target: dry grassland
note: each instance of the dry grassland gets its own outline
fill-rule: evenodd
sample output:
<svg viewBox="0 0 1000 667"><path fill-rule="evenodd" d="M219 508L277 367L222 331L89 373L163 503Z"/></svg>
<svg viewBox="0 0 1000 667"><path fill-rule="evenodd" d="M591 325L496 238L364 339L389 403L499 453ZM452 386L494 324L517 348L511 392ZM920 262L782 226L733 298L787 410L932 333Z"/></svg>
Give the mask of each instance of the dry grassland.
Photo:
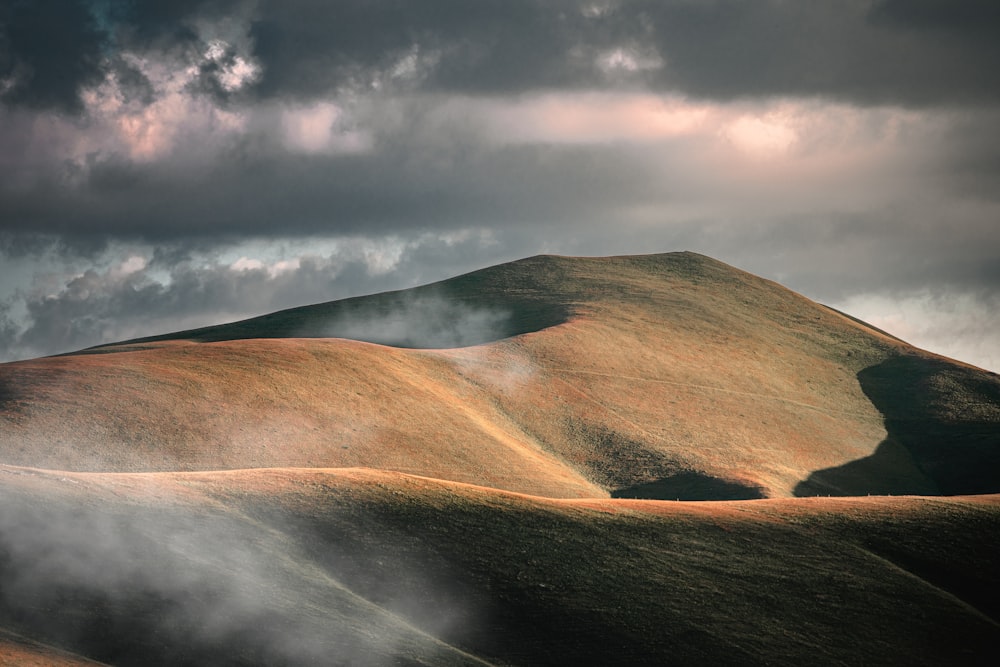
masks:
<svg viewBox="0 0 1000 667"><path fill-rule="evenodd" d="M697 254L677 254L615 258L534 257L411 290L283 311L252 320L128 342L56 357L0 365L0 664L224 665L997 664L1000 629L1000 377L920 350L775 284Z"/></svg>
<svg viewBox="0 0 1000 667"><path fill-rule="evenodd" d="M545 499L468 485L364 469L131 474L55 473L6 467L3 529L7 535L30 523L33 533L21 549L8 547L6 572L20 583L6 592L1 613L6 626L112 664L425 664L429 665L784 664L992 664L1000 634L1000 576L994 565L1000 538L1000 497L791 499L704 503L601 499ZM28 555L47 552L46 577Z"/></svg>

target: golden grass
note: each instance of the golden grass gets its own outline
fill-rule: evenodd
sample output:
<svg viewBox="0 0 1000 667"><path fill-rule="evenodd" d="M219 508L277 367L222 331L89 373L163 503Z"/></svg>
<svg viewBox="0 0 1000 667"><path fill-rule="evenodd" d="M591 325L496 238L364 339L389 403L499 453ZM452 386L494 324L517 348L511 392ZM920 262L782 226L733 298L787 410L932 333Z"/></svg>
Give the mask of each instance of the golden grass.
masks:
<svg viewBox="0 0 1000 667"><path fill-rule="evenodd" d="M154 471L296 466L381 468L553 497L597 496L667 481L693 475L745 490L748 496L786 497L812 489L816 493L864 492L866 482L852 472L826 475L820 484L805 484L812 474L862 460L872 461L865 478L902 469L893 485L877 491L903 493L937 488L920 465L900 465L875 454L887 439L885 406L876 405L859 380L866 371L903 355L924 364L945 363L935 377L962 376L925 401L981 406L980 414L934 417L957 434L963 423L1000 424L996 375L938 359L774 284L699 255L681 253L628 258L532 258L446 281L433 289L480 308L528 308L532 317L518 320L520 328L560 320L561 324L473 347L450 350L400 349L340 339L240 339L293 327L321 330L326 306L288 311L270 317L186 334L212 343L166 340L102 348L99 352L0 365L0 461L19 465L97 471ZM908 392L909 378L900 379L898 390Z"/></svg>
<svg viewBox="0 0 1000 667"><path fill-rule="evenodd" d="M926 353L771 283L696 254L617 258L531 258L406 292L296 309L241 322L55 357L0 365L0 629L0 662L73 664L77 654L112 664L564 665L569 664L994 664L1000 639L1000 496L879 497L1000 491L1000 377ZM331 318L420 299L451 299L463 308L511 315L493 335L477 331L479 345L453 349L404 349L329 337ZM630 499L761 498L703 503Z"/></svg>

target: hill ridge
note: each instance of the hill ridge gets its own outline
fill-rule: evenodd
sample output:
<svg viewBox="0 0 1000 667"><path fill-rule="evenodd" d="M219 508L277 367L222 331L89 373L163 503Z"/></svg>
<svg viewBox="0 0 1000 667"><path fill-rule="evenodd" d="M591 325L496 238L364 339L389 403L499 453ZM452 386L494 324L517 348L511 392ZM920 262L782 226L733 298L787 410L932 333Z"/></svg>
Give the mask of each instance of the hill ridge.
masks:
<svg viewBox="0 0 1000 667"><path fill-rule="evenodd" d="M0 462L43 467L59 464L82 470L152 470L299 466L334 467L361 465L556 497L644 494L663 498L776 497L811 494L990 492L1000 490L1000 377L918 350L781 286L695 252L592 258L541 255L491 267L422 287L287 310L228 325L126 342L79 354L0 365ZM946 406L980 406L978 413ZM293 329L296 337L274 338Z"/></svg>
<svg viewBox="0 0 1000 667"><path fill-rule="evenodd" d="M64 664L170 665L349 664L367 665L762 664L994 664L1000 635L1000 376L914 348L769 281L692 252L613 258L535 257L405 291L299 308L227 325L0 366L0 662L54 665L57 646Z"/></svg>

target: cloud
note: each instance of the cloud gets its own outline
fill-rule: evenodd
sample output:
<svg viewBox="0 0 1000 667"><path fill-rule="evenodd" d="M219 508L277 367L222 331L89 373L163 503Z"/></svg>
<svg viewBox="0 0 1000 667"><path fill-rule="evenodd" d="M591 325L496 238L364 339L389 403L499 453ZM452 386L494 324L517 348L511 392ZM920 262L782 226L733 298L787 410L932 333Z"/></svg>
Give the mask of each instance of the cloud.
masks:
<svg viewBox="0 0 1000 667"><path fill-rule="evenodd" d="M69 3L66 22L20 4L0 11L0 109L0 250L6 258L27 257L55 244L62 252L49 269L72 276L111 247L196 248L204 256L245 241L365 238L376 244L486 230L497 245L474 255L486 263L544 251L593 255L693 248L829 300L890 287L919 289L936 283L980 288L997 286L998 156L997 13L987 1L715 2L620 0L585 3L532 0L424 3L187 0L175 3ZM202 277L234 300L227 314L248 312L221 265ZM414 285L423 247L403 251ZM27 328L24 300L7 317ZM50 41L47 21L66 33L63 45ZM42 79L16 78L34 61ZM435 255L436 268L470 263ZM152 299L156 282L135 289ZM308 259L289 275L308 276ZM255 314L282 300L261 299ZM55 76L70 59L81 67ZM98 324L78 324L96 337ZM122 290L99 276L94 284Z"/></svg>
<svg viewBox="0 0 1000 667"><path fill-rule="evenodd" d="M767 155L787 152L798 138L796 131L783 122L780 118L766 117L742 116L726 126L721 132L724 137L730 141L740 150L755 155Z"/></svg>
<svg viewBox="0 0 1000 667"><path fill-rule="evenodd" d="M472 346L494 341L509 335L511 312L462 302L443 293L431 291L424 291L418 294L396 295L381 299L377 307L373 305L352 308L326 325L326 335L406 348L455 348Z"/></svg>
<svg viewBox="0 0 1000 667"><path fill-rule="evenodd" d="M220 0L190 0L169 5L145 0L121 6L79 2L59 3L57 13L44 2L14 4L0 16L0 74L6 103L80 113L82 91L106 78L117 66L119 53L133 53L154 61L185 55L198 70L196 89L225 101L242 88L265 99L295 100L304 104L344 93L379 88L470 95L491 95L629 85L717 100L776 96L823 97L867 104L929 105L1000 102L992 77L1000 60L1000 16L989 0L872 1L791 3L774 1L751 3L626 0L585 6L566 0L491 0L470 5L439 0L412 5L354 0L333 3Z"/></svg>
<svg viewBox="0 0 1000 667"><path fill-rule="evenodd" d="M1000 28L996 13L985 9L986 2L971 0L950 3L938 0L914 4L939 7L941 15L978 14L981 21L975 28L970 21L943 28L929 21L919 29L897 2L864 2L660 3L649 9L653 38L668 62L656 84L675 87L691 94L720 99L760 95L813 97L817 96L864 104L894 104L917 106L941 104L997 102L997 90L987 82L1000 54L996 41L985 37Z"/></svg>
<svg viewBox="0 0 1000 667"><path fill-rule="evenodd" d="M225 255L177 249L133 246L131 250L113 247L106 250L101 261L81 271L67 270L35 273L32 284L0 303L0 361L72 351L100 344L237 320L285 308L408 287L418 282L428 282L482 267L494 242L491 235L472 230L463 233L377 241L362 238L309 241L281 250L272 245L250 242L230 248ZM448 347L482 342L503 324L504 314L429 297L400 303L379 320L379 313L361 312L331 328L331 334L399 345ZM13 305L25 315L12 318Z"/></svg>
<svg viewBox="0 0 1000 667"><path fill-rule="evenodd" d="M491 94L591 87L609 82L608 73L633 74L630 80L658 91L671 91L722 100L751 96L821 96L869 104L925 105L957 100L997 102L998 92L991 83L1000 52L995 39L1000 20L988 0L901 2L713 3L622 1L603 5L599 11L576 3L521 1L460 6L447 2L422 3L418 11L384 3L319 5L304 4L291 11L264 3L253 29L256 56L266 65L261 94L317 97L348 85L367 85L413 49L435 55L422 81L423 89L465 94Z"/></svg>
<svg viewBox="0 0 1000 667"><path fill-rule="evenodd" d="M5 212L3 230L9 233L96 236L163 240L175 238L219 239L234 235L380 234L474 226L551 224L586 218L618 219L623 208L656 207L667 197L678 206L727 201L752 189L770 198L772 206L800 202L822 190L851 207L858 191L890 201L901 175L940 164L929 185L936 189L949 182L946 142L933 134L943 114L913 114L889 108L865 110L788 102L710 106L680 98L575 93L486 102L470 98L409 97L404 99L318 102L309 106L266 106L237 113L220 110L204 102L165 91L159 102L136 113L123 108L109 123L80 132L60 119L30 119L11 113L10 124L23 132L8 138L11 150L0 189L0 206ZM779 156L766 171L742 165L741 154ZM859 174L882 170L877 183ZM671 209L660 207L661 220L670 219Z"/></svg>
<svg viewBox="0 0 1000 667"><path fill-rule="evenodd" d="M103 77L102 49L104 37L84 1L39 0L35 2L7 2L0 10L0 100L7 104L35 109L48 108L75 114L81 110L80 94L84 89L101 81Z"/></svg>
<svg viewBox="0 0 1000 667"><path fill-rule="evenodd" d="M482 135L492 144L591 144L656 142L678 137L695 135L709 123L711 111L707 105L683 99L636 93L575 92L571 93L551 93L506 99L451 98L438 113L477 120L482 123Z"/></svg>
<svg viewBox="0 0 1000 667"><path fill-rule="evenodd" d="M1000 371L1000 298L996 292L977 292L936 288L912 291L856 294L834 305L839 310L846 312L917 346L994 371Z"/></svg>
<svg viewBox="0 0 1000 667"><path fill-rule="evenodd" d="M406 549L394 548L391 535L378 543L381 552L358 540L336 511L307 522L295 511L261 503L270 516L241 522L239 505L223 492L203 500L210 509L191 505L191 489L177 494L168 482L131 477L108 483L83 476L52 474L0 465L5 482L0 493L0 616L38 639L106 661L133 664L277 664L294 666L322 664L389 665L409 657L422 662L455 662L457 651L427 632L462 638L459 623L477 623L473 605L439 577L408 561ZM32 499L39 488L46 489L45 504ZM370 564L376 557L380 566L375 577ZM427 614L427 600L434 601L434 613ZM294 524L294 535L281 531Z"/></svg>
<svg viewBox="0 0 1000 667"><path fill-rule="evenodd" d="M345 124L345 114L343 109L333 102L318 102L304 107L287 107L281 110L281 124L285 148L294 151L308 153L354 153L365 152L370 149L371 139L365 132L356 130Z"/></svg>

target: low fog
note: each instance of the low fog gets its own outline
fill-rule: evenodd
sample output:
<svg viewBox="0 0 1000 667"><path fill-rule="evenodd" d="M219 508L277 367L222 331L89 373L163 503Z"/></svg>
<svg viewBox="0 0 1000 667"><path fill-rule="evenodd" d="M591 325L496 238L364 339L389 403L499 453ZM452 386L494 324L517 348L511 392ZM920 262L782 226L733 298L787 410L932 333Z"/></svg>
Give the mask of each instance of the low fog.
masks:
<svg viewBox="0 0 1000 667"><path fill-rule="evenodd" d="M271 515L246 516L237 500L177 496L183 488L150 476L109 476L93 482L85 475L66 476L4 466L0 468L0 616L5 626L100 661L118 665L390 665L409 659L434 664L475 664L479 663L424 633L456 635L462 623L475 623L474 611L397 552L368 552L347 534L341 537L324 522L272 509ZM337 514L337 507L315 507L320 516Z"/></svg>
<svg viewBox="0 0 1000 667"><path fill-rule="evenodd" d="M419 292L381 300L377 305L352 307L324 327L326 336L351 339L391 346L409 348L454 348L471 346L494 341L507 336L510 328L510 313L504 310L487 308L462 302L443 294Z"/></svg>

